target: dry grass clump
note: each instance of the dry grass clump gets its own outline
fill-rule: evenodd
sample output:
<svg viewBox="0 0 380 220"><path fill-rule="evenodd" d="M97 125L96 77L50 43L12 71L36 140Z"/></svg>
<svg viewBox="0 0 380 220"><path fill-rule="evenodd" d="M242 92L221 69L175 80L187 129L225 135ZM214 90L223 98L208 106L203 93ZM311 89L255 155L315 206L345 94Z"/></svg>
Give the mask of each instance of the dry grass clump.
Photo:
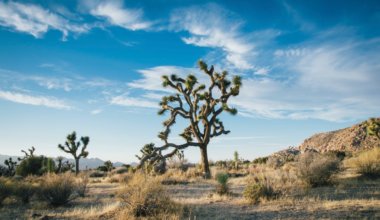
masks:
<svg viewBox="0 0 380 220"><path fill-rule="evenodd" d="M314 187L331 184L331 176L339 170L340 160L335 157L312 152L308 152L301 155L300 156L296 164L298 171L298 175L300 179L304 181L309 187Z"/></svg>
<svg viewBox="0 0 380 220"><path fill-rule="evenodd" d="M10 196L11 196L12 189L11 187L11 183L8 181L9 180L3 177L0 177L0 205L2 205L3 201Z"/></svg>
<svg viewBox="0 0 380 220"><path fill-rule="evenodd" d="M139 217L157 219L179 219L181 215L182 209L179 205L176 204L169 198L159 180L158 179L146 176L143 174L136 173L133 177L123 188L119 190L118 197L125 203L125 208L120 214L120 219L131 219Z"/></svg>
<svg viewBox="0 0 380 220"><path fill-rule="evenodd" d="M12 193L15 197L22 201L23 204L29 203L30 200L36 192L37 191L37 187L33 182L25 180L19 180L21 181L17 181L13 182Z"/></svg>
<svg viewBox="0 0 380 220"><path fill-rule="evenodd" d="M44 182L40 187L39 192L41 198L47 201L50 205L57 206L63 205L74 199L76 195L77 186L75 182L75 179L72 174L68 173L59 175L55 174L47 174L43 176Z"/></svg>
<svg viewBox="0 0 380 220"><path fill-rule="evenodd" d="M76 190L77 194L81 197L85 197L87 189L89 182L89 178L86 174L82 174L78 176L75 181L76 185Z"/></svg>
<svg viewBox="0 0 380 220"><path fill-rule="evenodd" d="M267 166L257 166L250 168L251 176L247 178L247 185L243 193L244 198L254 204L264 200L270 200L293 195L294 193L298 193L298 191L303 189L303 183L297 176L297 171L293 164L288 163L280 168L276 169L271 168Z"/></svg>
<svg viewBox="0 0 380 220"><path fill-rule="evenodd" d="M380 177L380 148L377 147L373 148L373 149L359 153L358 155L345 161L345 165L348 167L354 168L356 171L358 173L365 177L372 178L376 178Z"/></svg>

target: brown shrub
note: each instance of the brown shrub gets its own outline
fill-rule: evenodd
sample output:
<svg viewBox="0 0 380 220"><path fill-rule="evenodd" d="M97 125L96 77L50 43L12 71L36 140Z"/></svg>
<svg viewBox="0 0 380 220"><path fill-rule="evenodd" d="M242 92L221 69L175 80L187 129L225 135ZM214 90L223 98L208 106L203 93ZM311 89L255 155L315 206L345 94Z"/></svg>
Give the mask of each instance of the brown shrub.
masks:
<svg viewBox="0 0 380 220"><path fill-rule="evenodd" d="M181 210L180 206L171 201L171 200L167 195L159 180L140 174L136 173L133 177L118 193L118 197L126 204L126 208L121 212L121 216L125 219L129 219L139 217L145 217L149 218L153 217L156 219L160 217L167 216L163 219L169 218L171 216L181 216Z"/></svg>
<svg viewBox="0 0 380 220"><path fill-rule="evenodd" d="M359 153L358 155L346 161L345 164L347 166L353 168L360 174L365 177L373 178L377 178L380 177L380 148L377 147L370 150Z"/></svg>
<svg viewBox="0 0 380 220"><path fill-rule="evenodd" d="M43 177L44 181L40 186L39 194L41 198L45 200L50 204L54 206L58 206L66 204L70 201L74 199L75 197L77 186L75 182L75 178L70 173L60 174L61 175L53 174L48 174Z"/></svg>
<svg viewBox="0 0 380 220"><path fill-rule="evenodd" d="M315 187L325 185L331 183L331 176L339 170L339 159L335 157L321 154L313 152L308 152L301 155L300 156L297 162L298 174L299 178L305 182L308 186Z"/></svg>

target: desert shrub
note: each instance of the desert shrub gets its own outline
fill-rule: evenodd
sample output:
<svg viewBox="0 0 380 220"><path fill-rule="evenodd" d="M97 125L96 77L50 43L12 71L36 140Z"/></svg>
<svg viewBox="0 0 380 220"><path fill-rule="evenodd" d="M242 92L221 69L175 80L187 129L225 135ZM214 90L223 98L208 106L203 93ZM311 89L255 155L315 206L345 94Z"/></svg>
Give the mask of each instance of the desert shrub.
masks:
<svg viewBox="0 0 380 220"><path fill-rule="evenodd" d="M21 162L17 167L16 170L16 174L19 175L24 176L24 177L28 175L41 175L48 172L54 172L55 170L55 163L53 159L42 156L33 156L23 159Z"/></svg>
<svg viewBox="0 0 380 220"><path fill-rule="evenodd" d="M76 178L76 190L77 194L81 197L85 197L87 188L89 181L89 179L87 175L83 174L81 175L80 176Z"/></svg>
<svg viewBox="0 0 380 220"><path fill-rule="evenodd" d="M221 195L226 194L229 192L229 188L228 183L229 176L228 173L222 172L221 173L217 173L215 177L216 181L217 181L216 192Z"/></svg>
<svg viewBox="0 0 380 220"><path fill-rule="evenodd" d="M336 150L332 150L334 151L329 151L324 154L328 156L336 157L340 160L342 161L343 160L347 157L351 156L352 155L348 152Z"/></svg>
<svg viewBox="0 0 380 220"><path fill-rule="evenodd" d="M345 164L353 168L360 174L365 177L372 178L376 178L380 177L380 148L373 148L373 149L359 153L356 157L350 158Z"/></svg>
<svg viewBox="0 0 380 220"><path fill-rule="evenodd" d="M69 173L59 175L55 174L47 174L43 177L44 181L40 186L39 194L41 198L45 200L50 204L54 206L58 206L66 204L70 201L75 198L76 191L77 187L74 177Z"/></svg>
<svg viewBox="0 0 380 220"><path fill-rule="evenodd" d="M278 168L284 165L285 163L285 162L282 158L274 156L271 156L270 158L269 156L266 162L266 164L270 167L274 168Z"/></svg>
<svg viewBox="0 0 380 220"><path fill-rule="evenodd" d="M95 171L91 173L90 173L89 177L96 178L100 177L104 177L108 174L106 172L100 171Z"/></svg>
<svg viewBox="0 0 380 220"><path fill-rule="evenodd" d="M135 174L131 180L118 192L118 197L125 203L126 207L122 212L123 216L128 218L143 217L154 217L161 216L164 214L173 214L178 213L179 209L178 205L171 201L158 179L150 178L141 174Z"/></svg>
<svg viewBox="0 0 380 220"><path fill-rule="evenodd" d="M254 164L265 164L267 162L268 158L269 157L260 157L255 159L251 162Z"/></svg>
<svg viewBox="0 0 380 220"><path fill-rule="evenodd" d="M29 203L29 202L32 197L36 192L36 187L32 182L24 181L15 181L14 183L13 181L12 193L15 197L21 200L24 204Z"/></svg>
<svg viewBox="0 0 380 220"><path fill-rule="evenodd" d="M325 185L331 183L331 176L339 170L339 159L335 157L331 156L322 155L318 153L312 152L306 152L300 156L297 162L298 174L299 178L303 181L309 186L314 187Z"/></svg>
<svg viewBox="0 0 380 220"><path fill-rule="evenodd" d="M129 172L129 168L122 167L115 170L117 171L114 171L118 174L122 174L127 173Z"/></svg>
<svg viewBox="0 0 380 220"><path fill-rule="evenodd" d="M2 205L3 201L10 196L11 196L12 192L12 186L8 180L6 178L0 177L0 205Z"/></svg>
<svg viewBox="0 0 380 220"><path fill-rule="evenodd" d="M0 176L9 176L10 175L9 172L8 168L2 165L0 165Z"/></svg>
<svg viewBox="0 0 380 220"><path fill-rule="evenodd" d="M277 194L273 188L268 182L264 181L253 181L248 184L247 185L244 190L243 193L244 198L248 200L251 203L255 204L259 202L260 200L265 199L271 199L276 198Z"/></svg>
<svg viewBox="0 0 380 220"><path fill-rule="evenodd" d="M97 167L97 170L100 171L104 172L108 172L108 168L105 166L104 165Z"/></svg>

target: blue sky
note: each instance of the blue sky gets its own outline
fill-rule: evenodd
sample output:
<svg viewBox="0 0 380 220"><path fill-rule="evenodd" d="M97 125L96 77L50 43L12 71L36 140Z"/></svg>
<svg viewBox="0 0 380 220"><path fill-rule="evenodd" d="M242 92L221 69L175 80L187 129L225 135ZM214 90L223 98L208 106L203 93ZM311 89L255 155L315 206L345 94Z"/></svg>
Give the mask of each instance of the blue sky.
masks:
<svg viewBox="0 0 380 220"><path fill-rule="evenodd" d="M152 142L160 145L157 135L165 118L156 115L159 99L168 92L161 87L160 76L175 73L181 75L192 73L204 78L196 68L197 60L201 59L216 66L217 70L227 70L233 75L242 75L243 85L240 95L230 102L240 111L236 117L224 115L225 126L232 131L229 135L213 140L209 147L210 158L214 160L231 158L236 149L244 159L251 159L291 146L296 146L313 133L342 128L378 115L380 108L380 4L376 1L212 1L90 1L0 1L0 154L20 155L20 150L35 146L37 153L52 156L63 155L56 146L64 142L66 135L74 130L80 135L90 136L89 156L125 162L136 161L135 155L144 144ZM199 149L188 149L184 155L191 161L199 161ZM174 136L173 142L182 141Z"/></svg>

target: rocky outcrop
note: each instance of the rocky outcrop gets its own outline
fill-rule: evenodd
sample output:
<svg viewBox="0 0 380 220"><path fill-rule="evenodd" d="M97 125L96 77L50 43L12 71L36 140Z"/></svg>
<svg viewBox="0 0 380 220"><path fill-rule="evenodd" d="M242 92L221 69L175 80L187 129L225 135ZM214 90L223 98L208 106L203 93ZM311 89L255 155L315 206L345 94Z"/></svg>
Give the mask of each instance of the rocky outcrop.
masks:
<svg viewBox="0 0 380 220"><path fill-rule="evenodd" d="M357 124L350 127L334 131L316 134L305 140L299 147L300 151L302 152L310 150L314 150L319 152L338 151L355 151L367 149L375 147L380 145L380 140L375 136L371 136L367 134L366 127L366 121L361 123Z"/></svg>

